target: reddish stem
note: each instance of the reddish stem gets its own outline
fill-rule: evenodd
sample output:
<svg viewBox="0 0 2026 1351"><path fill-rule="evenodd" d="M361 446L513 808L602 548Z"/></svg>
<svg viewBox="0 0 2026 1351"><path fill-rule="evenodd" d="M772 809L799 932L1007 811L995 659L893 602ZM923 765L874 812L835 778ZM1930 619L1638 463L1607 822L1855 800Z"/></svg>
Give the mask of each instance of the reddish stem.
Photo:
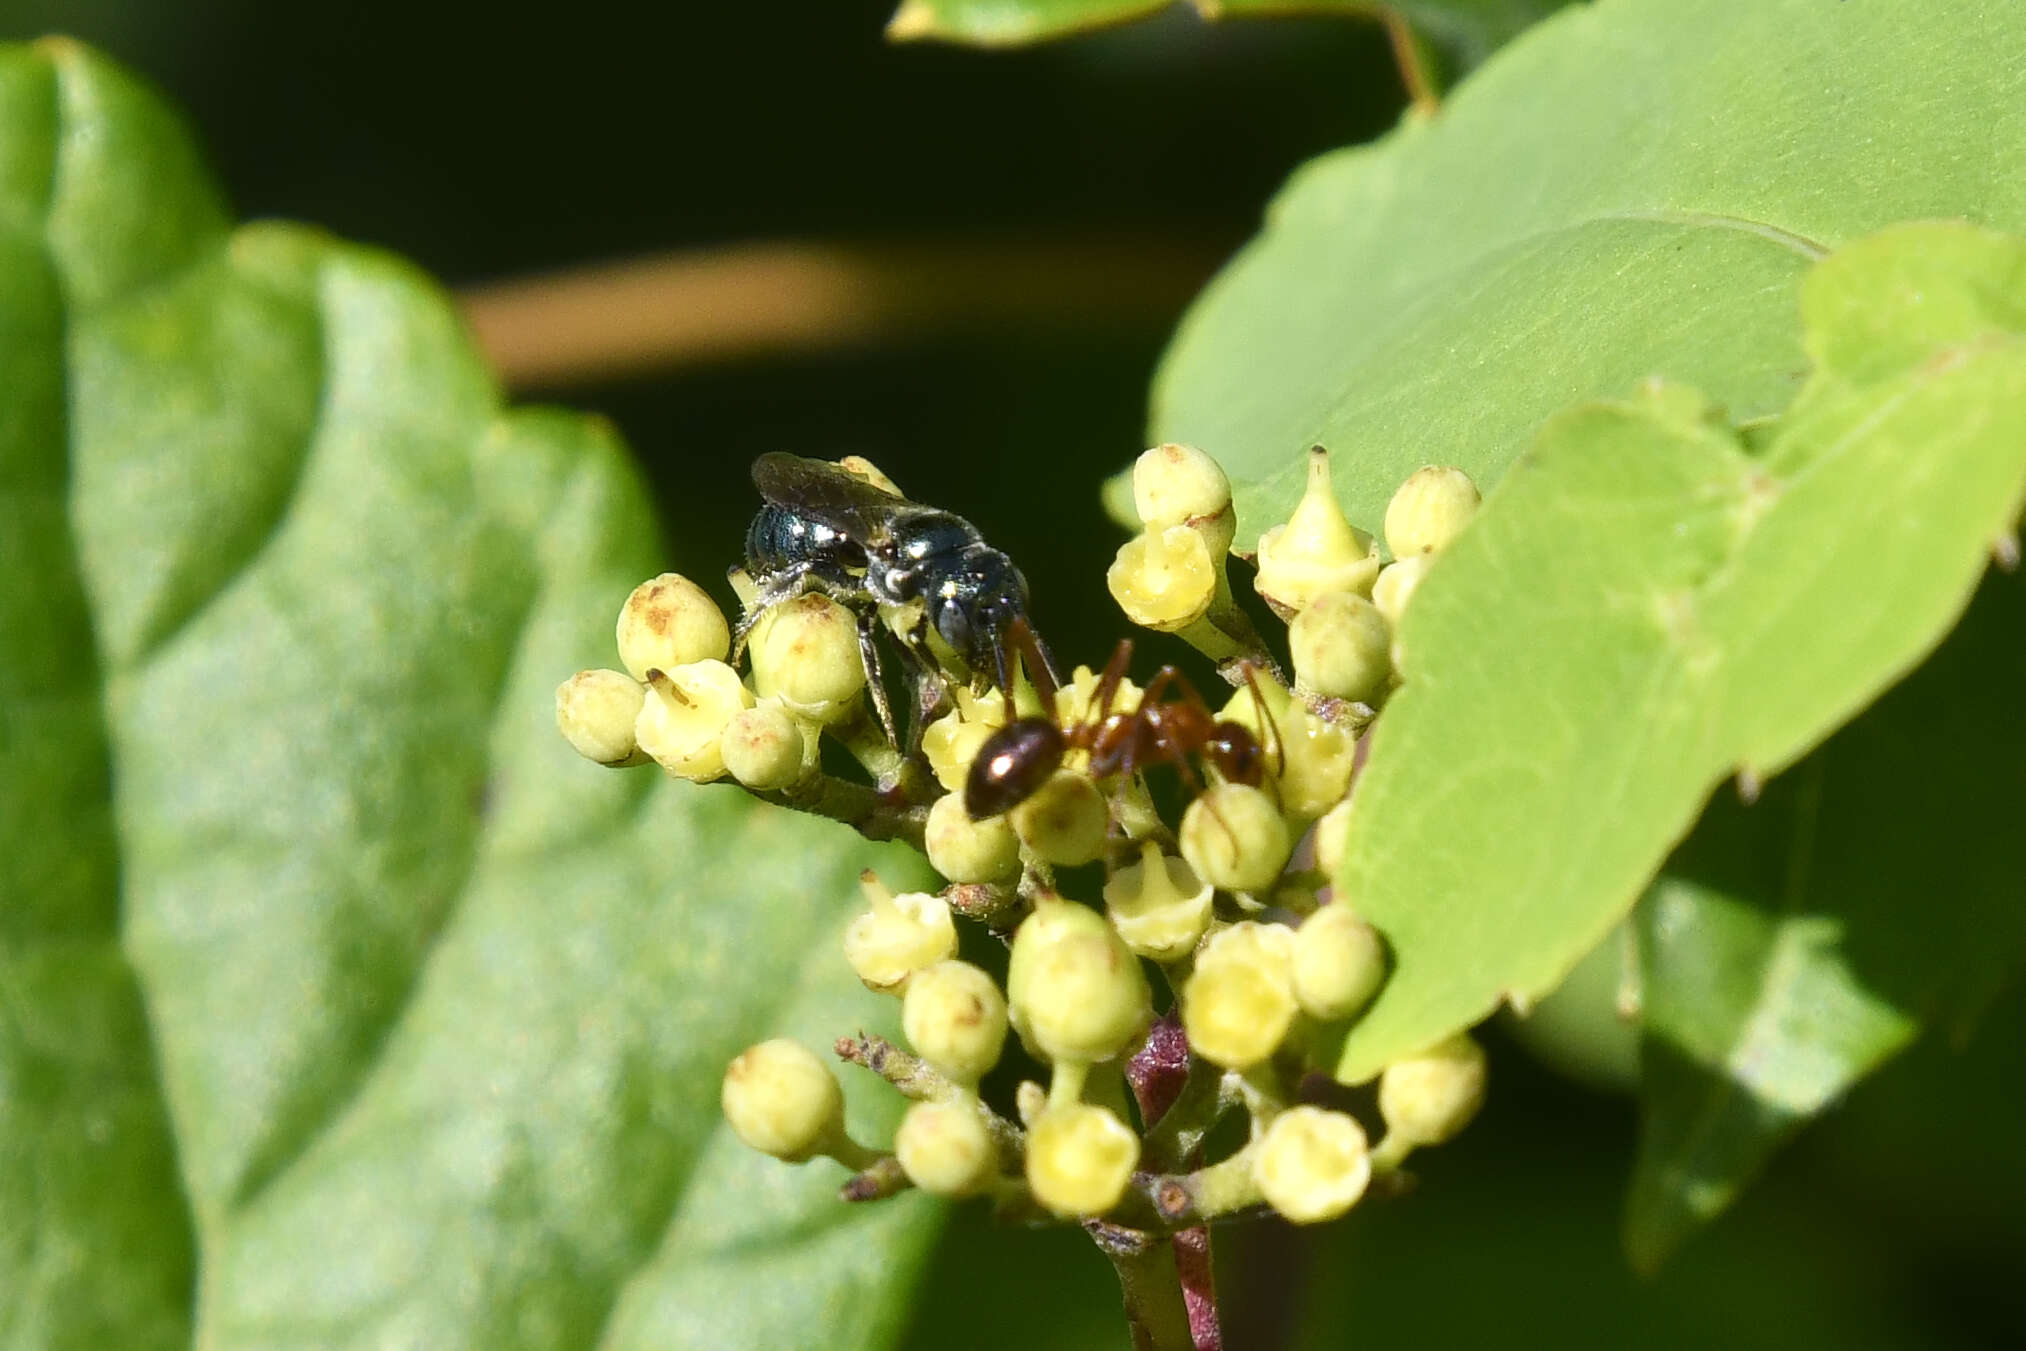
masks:
<svg viewBox="0 0 2026 1351"><path fill-rule="evenodd" d="M1211 1236L1207 1225L1177 1232L1171 1241L1188 1317L1191 1337L1196 1351L1222 1351L1223 1344L1216 1300L1211 1252Z"/></svg>
<svg viewBox="0 0 2026 1351"><path fill-rule="evenodd" d="M1189 1044L1176 1012L1170 1011L1154 1023L1143 1046L1129 1060L1125 1070L1146 1128L1151 1128L1172 1106L1186 1082L1190 1063ZM1208 1227L1202 1226L1178 1232L1169 1239L1184 1300L1194 1351L1222 1351L1223 1345L1217 1307Z"/></svg>

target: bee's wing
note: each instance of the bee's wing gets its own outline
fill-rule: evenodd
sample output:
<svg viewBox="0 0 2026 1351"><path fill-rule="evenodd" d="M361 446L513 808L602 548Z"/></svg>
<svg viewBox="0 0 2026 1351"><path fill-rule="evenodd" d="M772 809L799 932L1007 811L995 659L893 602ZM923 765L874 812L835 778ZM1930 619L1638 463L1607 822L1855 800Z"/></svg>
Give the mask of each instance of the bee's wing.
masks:
<svg viewBox="0 0 2026 1351"><path fill-rule="evenodd" d="M775 451L756 458L752 468L753 481L763 497L774 505L812 517L862 542L887 526L898 509L912 505L905 499L889 493L832 463Z"/></svg>

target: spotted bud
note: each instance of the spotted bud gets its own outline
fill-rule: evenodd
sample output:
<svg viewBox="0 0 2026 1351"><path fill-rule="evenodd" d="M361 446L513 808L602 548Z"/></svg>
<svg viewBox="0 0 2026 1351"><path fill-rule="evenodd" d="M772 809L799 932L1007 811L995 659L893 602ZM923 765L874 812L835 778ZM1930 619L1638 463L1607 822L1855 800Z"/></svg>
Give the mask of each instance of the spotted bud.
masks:
<svg viewBox="0 0 2026 1351"><path fill-rule="evenodd" d="M972 1086L998 1062L1009 1021L1006 1001L993 979L980 968L958 960L944 960L918 970L908 986L903 1005L903 1029L909 1044L925 1060L955 1082Z"/></svg>
<svg viewBox="0 0 2026 1351"><path fill-rule="evenodd" d="M1446 546L1468 523L1480 504L1479 492L1469 476L1459 468L1426 465L1408 477L1396 491L1386 510L1384 530L1388 546L1396 558L1436 553Z"/></svg>
<svg viewBox="0 0 2026 1351"><path fill-rule="evenodd" d="M762 793L786 788L797 782L812 763L802 724L788 714L777 701L767 700L736 714L727 725L721 741L721 753L728 773L745 787Z"/></svg>
<svg viewBox="0 0 2026 1351"><path fill-rule="evenodd" d="M1318 597L1289 623L1289 642L1299 691L1374 704L1384 695L1391 673L1390 657L1391 627L1374 602L1353 592L1331 592Z"/></svg>
<svg viewBox="0 0 2026 1351"><path fill-rule="evenodd" d="M1102 915L1074 902L1044 897L1014 935L1006 985L1011 1022L1029 1048L1051 1060L1097 1062L1116 1058L1144 1031L1151 1020L1151 994L1137 959Z"/></svg>
<svg viewBox="0 0 2026 1351"><path fill-rule="evenodd" d="M558 728L574 750L589 760L614 767L646 763L647 757L639 749L634 729L647 694L640 682L622 672L607 670L585 670L559 685L555 693Z"/></svg>
<svg viewBox="0 0 2026 1351"><path fill-rule="evenodd" d="M843 1135L843 1098L833 1072L816 1054L791 1040L775 1039L750 1047L730 1063L721 1086L722 1112L736 1135L752 1149L791 1162L800 1162L823 1152Z"/></svg>
<svg viewBox="0 0 2026 1351"><path fill-rule="evenodd" d="M1180 853L1198 877L1211 885L1233 891L1263 891L1271 888L1286 864L1293 843L1287 823L1269 795L1261 789L1234 783L1219 783L1199 795L1185 811L1180 830Z"/></svg>
<svg viewBox="0 0 2026 1351"><path fill-rule="evenodd" d="M925 828L924 847L932 867L952 883L987 883L1010 879L1019 873L1019 838L1004 815L973 820L964 806L962 793L950 792L937 799L930 809Z"/></svg>
<svg viewBox="0 0 2026 1351"><path fill-rule="evenodd" d="M916 1101L905 1114L895 1135L894 1152L902 1171L917 1188L930 1194L954 1199L973 1195L989 1186L998 1171L997 1145L976 1101Z"/></svg>
<svg viewBox="0 0 2026 1351"><path fill-rule="evenodd" d="M724 615L709 595L693 582L677 573L665 573L636 587L623 606L617 622L616 638L621 663L636 679L645 680L649 669L669 670L701 661L726 659L730 646L730 630Z"/></svg>
<svg viewBox="0 0 2026 1351"><path fill-rule="evenodd" d="M1413 591L1417 588L1431 561L1431 555L1417 554L1397 559L1380 572L1372 590L1373 603L1392 626L1397 629Z"/></svg>
<svg viewBox="0 0 2026 1351"><path fill-rule="evenodd" d="M831 722L851 712L867 678L858 642L857 620L848 609L826 596L809 593L782 602L770 608L757 623L752 636L751 659L755 688L761 696L778 698L791 712L818 722Z"/></svg>
<svg viewBox="0 0 2026 1351"><path fill-rule="evenodd" d="M1040 858L1056 866L1074 866L1093 861L1102 855L1109 828L1109 810L1103 794L1087 776L1059 770L1009 813L1011 823L1022 842Z"/></svg>

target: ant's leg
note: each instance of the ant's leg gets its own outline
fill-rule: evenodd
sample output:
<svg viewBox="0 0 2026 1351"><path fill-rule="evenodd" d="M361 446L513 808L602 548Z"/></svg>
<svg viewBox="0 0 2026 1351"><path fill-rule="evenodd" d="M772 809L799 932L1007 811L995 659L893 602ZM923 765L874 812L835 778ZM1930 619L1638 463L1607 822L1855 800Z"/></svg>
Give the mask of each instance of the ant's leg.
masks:
<svg viewBox="0 0 2026 1351"><path fill-rule="evenodd" d="M1085 720L1097 724L1102 724L1109 715L1112 701L1124 679L1132 651L1132 639L1126 638L1120 640L1096 687L1097 705L1096 716Z"/></svg>
<svg viewBox="0 0 2026 1351"><path fill-rule="evenodd" d="M1271 740L1276 758L1275 781L1285 775L1285 745L1270 709L1259 687L1252 664L1246 661L1242 666L1245 682L1252 695L1255 706L1259 711L1263 725Z"/></svg>

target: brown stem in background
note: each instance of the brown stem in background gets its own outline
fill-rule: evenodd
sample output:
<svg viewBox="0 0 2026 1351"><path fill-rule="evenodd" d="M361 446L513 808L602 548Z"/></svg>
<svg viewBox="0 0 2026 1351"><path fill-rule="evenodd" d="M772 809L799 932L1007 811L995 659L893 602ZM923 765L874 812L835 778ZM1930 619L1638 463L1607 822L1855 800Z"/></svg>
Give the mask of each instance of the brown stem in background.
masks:
<svg viewBox="0 0 2026 1351"><path fill-rule="evenodd" d="M756 242L661 254L475 286L459 296L481 347L505 383L516 389L546 389L704 364L996 328L1081 329L1094 323L1170 321L1216 269L1225 250L1210 243L1150 237L1053 240L1013 238L883 243Z"/></svg>

